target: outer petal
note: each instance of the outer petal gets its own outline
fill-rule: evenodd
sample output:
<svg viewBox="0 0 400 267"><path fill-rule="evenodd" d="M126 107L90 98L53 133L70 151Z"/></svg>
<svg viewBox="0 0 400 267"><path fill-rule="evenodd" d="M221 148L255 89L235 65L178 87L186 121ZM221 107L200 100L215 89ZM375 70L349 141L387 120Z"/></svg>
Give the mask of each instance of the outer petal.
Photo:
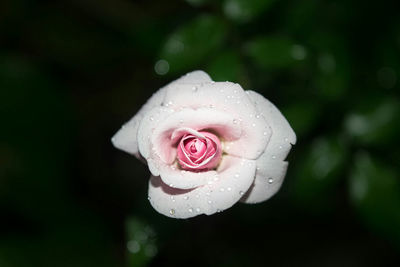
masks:
<svg viewBox="0 0 400 267"><path fill-rule="evenodd" d="M112 137L112 142L115 147L122 150L126 152L134 155L138 158L140 158L138 146L137 135L139 125L145 114L155 107L162 105L165 95L166 90L168 87L172 87L178 84L189 84L196 83L211 82L211 79L208 74L202 71L195 71L185 75L178 79L170 83L153 94L151 98L141 108L136 114L136 115L123 125L121 129Z"/></svg>
<svg viewBox="0 0 400 267"><path fill-rule="evenodd" d="M271 129L258 113L253 103L240 86L240 85L228 82L214 82L210 83L202 83L197 85L181 84L169 88L166 93L165 101L169 103L172 108L180 108L184 107L193 109L197 109L207 107L230 114L233 118L233 123L239 125L242 130L241 136L236 139L226 139L224 150L228 154L249 159L256 159L262 154L271 135Z"/></svg>
<svg viewBox="0 0 400 267"><path fill-rule="evenodd" d="M247 91L250 99L254 101L256 107L268 124L272 129L272 135L265 151L260 158L257 159L257 168L256 177L254 182L250 189L241 200L242 202L249 203L256 203L264 201L268 199L278 191L282 183L286 173L288 163L284 161L291 148L292 144L296 144L296 136L294 132L287 121L278 109L270 102L261 95L252 91Z"/></svg>
<svg viewBox="0 0 400 267"><path fill-rule="evenodd" d="M152 176L149 185L149 199L152 206L160 213L170 217L179 218L187 218L196 216L200 214L205 214L210 215L223 210L229 208L237 202L248 189L253 182L255 173L255 161L237 158L225 155L215 177L217 179L210 184L192 189L186 190L173 188L167 185L158 177Z"/></svg>

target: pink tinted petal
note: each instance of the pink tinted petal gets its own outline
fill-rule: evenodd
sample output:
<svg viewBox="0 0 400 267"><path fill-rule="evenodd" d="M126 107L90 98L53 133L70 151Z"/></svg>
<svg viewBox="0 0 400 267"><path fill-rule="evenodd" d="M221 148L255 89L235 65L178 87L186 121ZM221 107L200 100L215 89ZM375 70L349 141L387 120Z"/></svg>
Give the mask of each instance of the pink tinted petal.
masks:
<svg viewBox="0 0 400 267"><path fill-rule="evenodd" d="M233 123L233 119L229 113L223 112L208 108L196 109L198 110L188 109L184 109L170 112L166 109L166 114L161 114L155 115L154 112L148 115L144 121L149 121L152 115L153 117L152 125L144 127L141 131L141 138L148 136L150 136L156 152L164 162L171 164L175 159L176 155L176 146L182 136L187 132L194 132L203 137L205 137L197 132L204 129L207 130L211 130L221 136L229 138L239 138L241 133L240 125ZM152 127L154 127L154 131L152 131ZM175 155L171 152L175 151Z"/></svg>
<svg viewBox="0 0 400 267"><path fill-rule="evenodd" d="M213 83L204 83L192 88L187 84L179 84L173 88L169 88L166 94L165 101L171 101L176 108L185 108L198 109L208 107L217 111L223 112L231 115L233 124L237 125L241 130L241 135L237 139L230 136L228 129L218 132L219 136L223 137L227 144L223 150L229 154L252 159L256 159L261 155L269 140L271 129L259 115L252 102L240 86L240 85L228 82L215 82ZM212 114L209 118L213 118Z"/></svg>
<svg viewBox="0 0 400 267"><path fill-rule="evenodd" d="M191 189L177 189L166 184L158 177L151 177L149 184L149 199L152 206L160 213L170 217L179 218L188 218L196 216L200 214L205 214L210 215L229 208L237 202L249 188L254 181L255 169L255 161L228 156L225 155L218 169L219 173L211 171L205 173L214 175L213 179L206 185ZM196 174L191 172L185 172L187 173ZM180 176L178 180L182 180Z"/></svg>

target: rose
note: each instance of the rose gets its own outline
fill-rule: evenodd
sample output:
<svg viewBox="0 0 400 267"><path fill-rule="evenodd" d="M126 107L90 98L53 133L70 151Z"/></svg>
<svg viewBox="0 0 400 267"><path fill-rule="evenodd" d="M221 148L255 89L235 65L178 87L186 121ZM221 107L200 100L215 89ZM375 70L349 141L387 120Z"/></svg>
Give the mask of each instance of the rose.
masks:
<svg viewBox="0 0 400 267"><path fill-rule="evenodd" d="M148 195L151 205L159 212L169 217L187 218L202 214L210 215L229 208L239 201L246 203L257 203L267 200L279 190L285 176L288 164L285 159L296 139L295 133L278 109L261 95L253 91L244 91L239 84L228 82L213 82L205 72L196 71L186 75L162 88L154 94L132 119L127 122L115 135L112 139L114 146L146 161L151 173Z"/></svg>

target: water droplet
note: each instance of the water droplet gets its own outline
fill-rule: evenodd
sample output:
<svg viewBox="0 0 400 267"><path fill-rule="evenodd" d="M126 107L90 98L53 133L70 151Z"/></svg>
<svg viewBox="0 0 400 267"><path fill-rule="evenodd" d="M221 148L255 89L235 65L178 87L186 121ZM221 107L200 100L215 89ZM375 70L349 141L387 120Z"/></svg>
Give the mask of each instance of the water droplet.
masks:
<svg viewBox="0 0 400 267"><path fill-rule="evenodd" d="M219 177L218 179L218 176L215 176L214 179L214 181L218 181Z"/></svg>
<svg viewBox="0 0 400 267"><path fill-rule="evenodd" d="M192 89L193 92L195 92L199 89L198 88L197 86L193 86Z"/></svg>
<svg viewBox="0 0 400 267"><path fill-rule="evenodd" d="M238 94L238 90L234 89L236 90L232 91L236 94L237 92Z"/></svg>
<svg viewBox="0 0 400 267"><path fill-rule="evenodd" d="M184 199L187 200L190 198L187 196L185 196Z"/></svg>
<svg viewBox="0 0 400 267"><path fill-rule="evenodd" d="M267 132L263 132L263 135L266 136L267 136L268 133Z"/></svg>
<svg viewBox="0 0 400 267"><path fill-rule="evenodd" d="M215 84L215 81L211 81L211 84Z"/></svg>
<svg viewBox="0 0 400 267"><path fill-rule="evenodd" d="M260 116L258 113L256 116L257 119L261 117Z"/></svg>
<svg viewBox="0 0 400 267"><path fill-rule="evenodd" d="M280 149L284 148L280 145L279 148Z"/></svg>
<svg viewBox="0 0 400 267"><path fill-rule="evenodd" d="M274 179L273 181L273 178L269 178L268 181L269 184L273 183Z"/></svg>
<svg viewBox="0 0 400 267"><path fill-rule="evenodd" d="M190 208L187 210L191 213L194 211L192 210L194 209Z"/></svg>
<svg viewBox="0 0 400 267"><path fill-rule="evenodd" d="M220 191L223 192L224 192L224 188L220 188Z"/></svg>
<svg viewBox="0 0 400 267"><path fill-rule="evenodd" d="M212 204L212 201L210 200L208 200L208 204Z"/></svg>
<svg viewBox="0 0 400 267"><path fill-rule="evenodd" d="M174 196L172 196L170 197L173 202L175 202L175 200Z"/></svg>
<svg viewBox="0 0 400 267"><path fill-rule="evenodd" d="M151 197L149 195L147 199L150 201L151 199Z"/></svg>
<svg viewBox="0 0 400 267"><path fill-rule="evenodd" d="M196 208L196 212L200 212L200 208Z"/></svg>
<svg viewBox="0 0 400 267"><path fill-rule="evenodd" d="M257 124L253 123L252 126L255 127L256 125Z"/></svg>
<svg viewBox="0 0 400 267"><path fill-rule="evenodd" d="M179 122L182 124L183 122L182 118Z"/></svg>
<svg viewBox="0 0 400 267"><path fill-rule="evenodd" d="M242 191L240 191L239 194L242 195L245 193Z"/></svg>
<svg viewBox="0 0 400 267"><path fill-rule="evenodd" d="M283 139L286 141L284 142L288 142L288 138Z"/></svg>
<svg viewBox="0 0 400 267"><path fill-rule="evenodd" d="M176 214L175 213L175 210L174 209L170 209L170 212L168 212L172 215Z"/></svg>
<svg viewBox="0 0 400 267"><path fill-rule="evenodd" d="M201 196L198 194L197 193L196 198L199 198Z"/></svg>
<svg viewBox="0 0 400 267"><path fill-rule="evenodd" d="M235 178L239 178L239 174L237 172L234 176Z"/></svg>
<svg viewBox="0 0 400 267"><path fill-rule="evenodd" d="M228 186L227 191L231 191L232 189L233 188L229 187Z"/></svg>
<svg viewBox="0 0 400 267"><path fill-rule="evenodd" d="M260 169L260 167L256 167L256 170L259 171Z"/></svg>
<svg viewBox="0 0 400 267"><path fill-rule="evenodd" d="M223 93L225 91L222 89L220 89L220 92Z"/></svg>
<svg viewBox="0 0 400 267"><path fill-rule="evenodd" d="M274 155L273 154L272 159L276 159L276 156Z"/></svg>
<svg viewBox="0 0 400 267"><path fill-rule="evenodd" d="M237 122L237 119L233 119L233 123L236 124L237 124L238 120Z"/></svg>
<svg viewBox="0 0 400 267"><path fill-rule="evenodd" d="M208 181L209 186L210 185L214 183L212 181Z"/></svg>
<svg viewBox="0 0 400 267"><path fill-rule="evenodd" d="M215 211L218 213L222 212L222 210L218 209Z"/></svg>
<svg viewBox="0 0 400 267"><path fill-rule="evenodd" d="M171 184L168 185L171 187L175 186L171 183Z"/></svg>
<svg viewBox="0 0 400 267"><path fill-rule="evenodd" d="M236 103L239 105L241 102L238 100Z"/></svg>

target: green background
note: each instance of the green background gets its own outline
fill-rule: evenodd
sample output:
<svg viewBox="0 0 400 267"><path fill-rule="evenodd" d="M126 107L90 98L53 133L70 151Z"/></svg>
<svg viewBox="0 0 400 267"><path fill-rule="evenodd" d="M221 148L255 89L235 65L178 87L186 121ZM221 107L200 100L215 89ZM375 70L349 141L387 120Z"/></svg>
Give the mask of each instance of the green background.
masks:
<svg viewBox="0 0 400 267"><path fill-rule="evenodd" d="M400 5L394 1L241 0L131 1L79 0L61 1L3 0L0 4L0 267L53 266L217 266L395 266L400 263L400 96L399 92L400 48ZM255 205L236 204L233 208L212 216L200 216L187 220L170 219L157 213L147 201L148 168L132 157L112 147L110 138L157 89L179 76L195 69L204 69L214 80L239 82L243 88L260 92L279 107L297 133L298 142L289 155L289 170L281 191L267 202Z"/></svg>

